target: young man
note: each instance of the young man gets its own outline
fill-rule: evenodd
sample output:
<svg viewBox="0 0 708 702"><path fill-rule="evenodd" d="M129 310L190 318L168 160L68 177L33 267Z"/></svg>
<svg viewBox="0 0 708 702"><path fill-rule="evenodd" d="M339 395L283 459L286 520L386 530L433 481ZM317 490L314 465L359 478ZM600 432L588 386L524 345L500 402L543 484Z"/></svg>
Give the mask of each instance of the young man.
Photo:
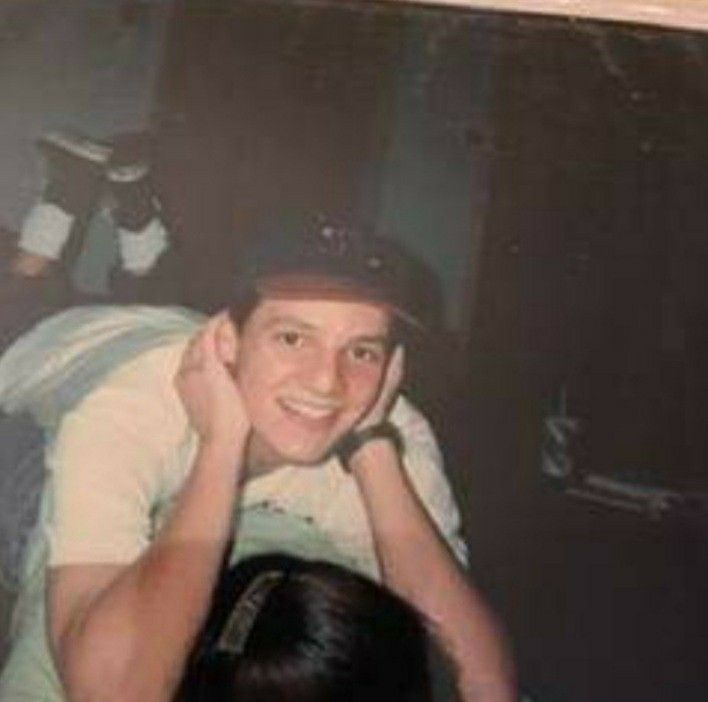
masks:
<svg viewBox="0 0 708 702"><path fill-rule="evenodd" d="M384 582L423 612L456 665L460 693L466 701L509 702L514 696L509 663L494 621L453 557L464 560L457 510L441 468L441 457L427 422L398 392L406 365L399 330L421 325L411 259L394 245L345 227L321 225L266 235L237 278L233 304L190 335L165 321L172 334L133 350L112 364L93 363L104 370L63 417L48 455L50 480L42 507L46 544L36 543L30 556L28 588L20 601L20 632L0 686L0 699L141 700L170 700L191 646L204 619L226 548L235 540L235 555L277 548L337 560ZM94 320L67 341L85 340L111 349L127 343ZM0 367L0 398L4 375L14 377L35 341L11 349ZM45 626L58 677L42 641ZM46 619L36 608L46 594ZM46 358L34 367L51 367Z"/></svg>

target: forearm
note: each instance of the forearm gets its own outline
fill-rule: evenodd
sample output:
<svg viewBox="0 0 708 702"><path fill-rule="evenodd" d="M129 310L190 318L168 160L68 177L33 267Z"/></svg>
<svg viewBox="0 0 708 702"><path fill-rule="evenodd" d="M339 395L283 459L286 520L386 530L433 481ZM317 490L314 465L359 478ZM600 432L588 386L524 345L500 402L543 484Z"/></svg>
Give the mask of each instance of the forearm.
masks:
<svg viewBox="0 0 708 702"><path fill-rule="evenodd" d="M373 529L374 539L386 583L420 610L432 624L435 633L453 660L458 673L458 687L466 702L509 702L515 699L512 665L498 626L489 610L457 565L410 484L393 447L387 441L371 441L352 458L352 468L359 485Z"/></svg>
<svg viewBox="0 0 708 702"><path fill-rule="evenodd" d="M111 700L150 702L171 699L193 641L205 617L226 544L231 535L231 521L238 489L240 453L227 444L201 445L192 471L163 529L147 551L83 607L76 610L57 643L60 667L71 699L76 701Z"/></svg>

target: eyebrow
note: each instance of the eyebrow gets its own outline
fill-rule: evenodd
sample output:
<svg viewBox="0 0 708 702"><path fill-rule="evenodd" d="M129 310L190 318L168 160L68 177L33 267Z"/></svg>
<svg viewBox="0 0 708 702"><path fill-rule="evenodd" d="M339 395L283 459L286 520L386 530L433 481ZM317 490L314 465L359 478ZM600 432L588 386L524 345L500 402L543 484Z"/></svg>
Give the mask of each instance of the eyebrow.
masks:
<svg viewBox="0 0 708 702"><path fill-rule="evenodd" d="M267 330L282 325L289 325L305 331L315 332L320 329L317 325L307 322L297 317L286 315L278 315L266 321L264 326ZM379 344L384 347L388 346L391 340L389 335L380 334L382 335L365 335L357 336L349 340L348 343L364 343Z"/></svg>
<svg viewBox="0 0 708 702"><path fill-rule="evenodd" d="M291 325L305 330L309 330L313 331L317 329L316 325L312 324L301 319L300 318L287 315L278 315L266 321L264 327L268 329L281 325Z"/></svg>
<svg viewBox="0 0 708 702"><path fill-rule="evenodd" d="M356 337L350 341L353 343L364 343L379 344L383 346L387 346L390 340L388 336L380 335L375 335L371 336L364 336Z"/></svg>

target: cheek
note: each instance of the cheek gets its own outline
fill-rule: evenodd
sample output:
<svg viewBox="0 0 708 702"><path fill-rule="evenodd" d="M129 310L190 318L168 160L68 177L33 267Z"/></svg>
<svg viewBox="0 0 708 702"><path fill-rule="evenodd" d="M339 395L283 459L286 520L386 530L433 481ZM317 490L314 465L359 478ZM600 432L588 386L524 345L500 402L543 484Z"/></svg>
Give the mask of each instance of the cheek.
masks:
<svg viewBox="0 0 708 702"><path fill-rule="evenodd" d="M347 371L347 391L350 408L359 410L365 409L372 405L377 397L380 385L382 381L383 369L378 367L356 367Z"/></svg>
<svg viewBox="0 0 708 702"><path fill-rule="evenodd" d="M247 410L252 420L258 423L263 422L272 422L277 410L275 402L279 393L293 384L297 374L293 364L289 362L280 355L267 347L259 346L257 352L246 354L236 366L235 377Z"/></svg>
<svg viewBox="0 0 708 702"><path fill-rule="evenodd" d="M250 352L242 355L236 365L235 372L236 381L247 407L255 406L266 398L268 391L278 374L276 367L265 352Z"/></svg>

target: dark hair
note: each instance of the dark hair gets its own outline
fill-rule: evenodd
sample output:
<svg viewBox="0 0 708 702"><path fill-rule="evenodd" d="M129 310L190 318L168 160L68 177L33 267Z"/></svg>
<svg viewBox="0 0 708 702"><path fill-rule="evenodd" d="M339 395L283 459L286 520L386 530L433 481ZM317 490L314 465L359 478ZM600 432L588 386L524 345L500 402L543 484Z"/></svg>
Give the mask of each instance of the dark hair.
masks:
<svg viewBox="0 0 708 702"><path fill-rule="evenodd" d="M259 295L254 287L248 287L238 291L238 294L233 297L229 305L228 309L231 320L235 325L237 329L241 329L260 302L261 300Z"/></svg>
<svg viewBox="0 0 708 702"><path fill-rule="evenodd" d="M277 554L249 558L228 572L218 588L207 624L190 662L179 699L183 702L271 702L285 698L289 702L351 702L363 700L395 702L427 702L431 699L427 659L427 635L421 618L411 607L390 591L368 579L335 565L318 561L306 561ZM270 579L257 603L245 616L249 621L237 651L221 644L222 635L235 606L241 611L249 586L258 589L265 579Z"/></svg>

